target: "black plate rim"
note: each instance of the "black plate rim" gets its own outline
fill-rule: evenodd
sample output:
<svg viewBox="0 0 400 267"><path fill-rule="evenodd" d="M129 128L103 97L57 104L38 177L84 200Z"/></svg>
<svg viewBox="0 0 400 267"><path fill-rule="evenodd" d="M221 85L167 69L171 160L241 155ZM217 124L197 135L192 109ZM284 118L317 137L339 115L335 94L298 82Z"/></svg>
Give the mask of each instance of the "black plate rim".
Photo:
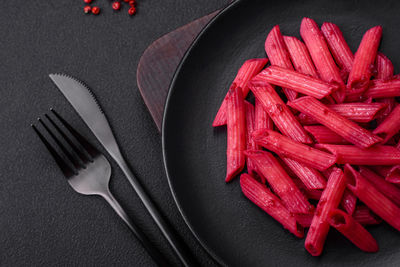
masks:
<svg viewBox="0 0 400 267"><path fill-rule="evenodd" d="M166 100L163 114L162 127L161 131L162 135L162 148L163 162L168 182L169 187L177 207L185 223L200 244L213 259L219 264L223 266L227 266L227 264L207 246L206 242L200 238L194 230L185 213L182 208L175 192L174 187L169 170L167 164L167 158L165 146L166 145L166 141L164 133L166 128L166 119L169 107L170 100L172 93L174 90L178 75L179 74L187 59L192 50L198 45L198 41L202 38L204 34L216 21L221 19L229 10L237 5L242 0L235 0L224 8L213 18L206 25L197 36L188 49L185 53L176 70L170 84Z"/></svg>

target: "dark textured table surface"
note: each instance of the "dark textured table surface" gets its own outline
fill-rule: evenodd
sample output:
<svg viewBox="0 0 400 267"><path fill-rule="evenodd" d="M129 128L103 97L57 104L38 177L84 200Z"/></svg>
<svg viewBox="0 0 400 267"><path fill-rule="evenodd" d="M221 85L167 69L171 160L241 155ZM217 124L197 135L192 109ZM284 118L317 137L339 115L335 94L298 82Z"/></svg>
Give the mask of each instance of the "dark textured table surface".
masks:
<svg viewBox="0 0 400 267"><path fill-rule="evenodd" d="M205 267L214 264L194 238L178 212L169 189L163 166L160 136L146 108L136 85L136 69L140 56L151 42L166 33L196 18L218 9L225 4L226 0L170 0L166 1L138 0L138 14L134 17L128 17L126 5L120 13L113 13L110 0L94 0L95 4L102 8L102 12L98 17L83 14L83 0L48 1L29 1L16 0L3 3L0 9L0 176L0 266L153 266L152 260L110 207L99 197L80 196L71 189L43 146L28 126L52 106L100 149L99 144L50 80L48 74L54 72L64 72L84 80L95 92L109 119L122 150L137 176L156 203ZM111 190L126 209L129 214L174 265L180 265L169 246L145 210L119 168L112 162Z"/></svg>

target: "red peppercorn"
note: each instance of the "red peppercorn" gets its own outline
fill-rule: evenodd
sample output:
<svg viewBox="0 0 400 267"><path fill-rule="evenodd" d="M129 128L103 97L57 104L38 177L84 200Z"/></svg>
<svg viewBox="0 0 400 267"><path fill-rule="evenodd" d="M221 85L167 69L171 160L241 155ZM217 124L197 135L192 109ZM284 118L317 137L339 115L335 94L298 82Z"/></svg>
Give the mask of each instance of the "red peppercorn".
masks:
<svg viewBox="0 0 400 267"><path fill-rule="evenodd" d="M130 0L129 3L129 5L133 7L134 6L136 5L136 1L134 0Z"/></svg>
<svg viewBox="0 0 400 267"><path fill-rule="evenodd" d="M131 9L130 7L128 11L129 15L134 15L136 12L136 8L135 7L131 7Z"/></svg>
<svg viewBox="0 0 400 267"><path fill-rule="evenodd" d="M91 6L85 6L84 9L84 13L88 14L89 13L90 13L92 9Z"/></svg>
<svg viewBox="0 0 400 267"><path fill-rule="evenodd" d="M83 1L87 4L89 4L93 1L91 0L85 0Z"/></svg>
<svg viewBox="0 0 400 267"><path fill-rule="evenodd" d="M100 12L100 8L96 6L92 8L92 12L94 15L98 15Z"/></svg>
<svg viewBox="0 0 400 267"><path fill-rule="evenodd" d="M115 1L114 3L113 1L112 8L115 10L119 10L121 7L121 3L117 1Z"/></svg>

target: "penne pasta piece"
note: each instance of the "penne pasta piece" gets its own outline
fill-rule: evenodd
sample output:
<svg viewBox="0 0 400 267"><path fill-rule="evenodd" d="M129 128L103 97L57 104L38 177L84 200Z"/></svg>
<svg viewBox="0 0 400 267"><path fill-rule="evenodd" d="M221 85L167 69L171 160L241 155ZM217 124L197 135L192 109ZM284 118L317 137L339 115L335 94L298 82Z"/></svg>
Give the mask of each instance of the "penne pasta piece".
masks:
<svg viewBox="0 0 400 267"><path fill-rule="evenodd" d="M363 205L359 205L361 206L357 206L352 216L354 219L362 225L373 225L380 224L382 221L382 219L380 218L370 210L367 206Z"/></svg>
<svg viewBox="0 0 400 267"><path fill-rule="evenodd" d="M276 92L268 83L255 83L253 82L249 84L252 91L256 98L260 103L273 121L277 128L285 135L296 141L303 143L312 143L312 139L308 135L289 109Z"/></svg>
<svg viewBox="0 0 400 267"><path fill-rule="evenodd" d="M394 166L373 166L372 169L379 174L384 177L387 182L396 184L400 184L400 165L396 165Z"/></svg>
<svg viewBox="0 0 400 267"><path fill-rule="evenodd" d="M375 61L376 69L376 79L389 79L393 76L394 72L394 68L392 63L389 58L386 57L383 53L379 52L378 51L376 58L376 63Z"/></svg>
<svg viewBox="0 0 400 267"><path fill-rule="evenodd" d="M395 75L392 79L388 80L379 79L370 81L370 85L363 95L364 98L372 97L373 99L378 98L397 97L400 96L400 77L399 75Z"/></svg>
<svg viewBox="0 0 400 267"><path fill-rule="evenodd" d="M345 78L349 74L353 66L354 56L348 45L345 40L341 31L337 25L329 22L324 22L321 27L321 30L327 42L329 48L336 62L339 67L344 73Z"/></svg>
<svg viewBox="0 0 400 267"><path fill-rule="evenodd" d="M268 114L264 109L262 105L258 99L256 97L255 102L255 130L264 129L268 129L273 130L274 127L272 119L270 118Z"/></svg>
<svg viewBox="0 0 400 267"><path fill-rule="evenodd" d="M252 138L252 133L255 129L255 118L254 106L250 103L246 101L245 100L246 120L246 127L247 131L246 138L247 143L246 144L246 149L249 150L258 149L258 146L257 146ZM256 173L256 169L251 159L247 158L246 157L247 170L249 174L254 174Z"/></svg>
<svg viewBox="0 0 400 267"><path fill-rule="evenodd" d="M258 75L254 77L253 81L258 81L265 82L282 87L289 88L297 92L307 95L312 96L316 98L321 99L329 95L338 89L338 87L332 83L328 83L316 78L291 70L276 66L271 66L262 71Z"/></svg>
<svg viewBox="0 0 400 267"><path fill-rule="evenodd" d="M289 53L284 42L280 29L278 25L275 25L272 29L268 35L265 42L265 50L268 57L272 65L273 65L293 70L292 63L290 59ZM291 100L296 99L298 94L297 92L287 88L282 87L282 89L288 99Z"/></svg>
<svg viewBox="0 0 400 267"><path fill-rule="evenodd" d="M312 59L321 79L327 82L336 84L339 89L335 92L332 95L337 102L341 104L344 100L345 96L344 88L345 90L345 85L342 79L338 68L329 50L328 46L322 33L315 21L309 18L303 18L300 29L300 34L304 41L310 53Z"/></svg>
<svg viewBox="0 0 400 267"><path fill-rule="evenodd" d="M296 175L303 183L306 187L308 189L324 189L326 186L326 181L324 177L316 170L294 160L290 158L288 158L282 157L282 159L285 163Z"/></svg>
<svg viewBox="0 0 400 267"><path fill-rule="evenodd" d="M262 70L269 60L265 58L256 58L254 59L250 59L244 62L244 63L239 70L231 86L232 87L236 86L242 88L243 92L243 97L245 98L249 92L249 88L247 86L248 81L250 80ZM227 114L226 105L226 101L227 97L226 95L223 101L213 122L213 127L221 126L226 125L227 119L226 112Z"/></svg>
<svg viewBox="0 0 400 267"><path fill-rule="evenodd" d="M264 129L264 130L253 131L253 138L256 143L276 153L281 157L285 157L293 159L306 165L310 167L321 171L325 170L331 166L336 162L336 156L308 146L292 140L274 131Z"/></svg>
<svg viewBox="0 0 400 267"><path fill-rule="evenodd" d="M382 34L382 26L377 26L368 30L364 35L355 55L352 68L348 79L347 86L347 90L360 96L368 87L375 66L374 65L376 57Z"/></svg>
<svg viewBox="0 0 400 267"><path fill-rule="evenodd" d="M258 170L267 180L274 193L278 195L288 210L293 213L309 213L313 211L313 207L299 189L272 154L268 152L259 150L250 150L245 152L246 156L252 159Z"/></svg>
<svg viewBox="0 0 400 267"><path fill-rule="evenodd" d="M306 197L308 199L319 200L322 194L322 190L314 189L307 189L304 184L301 180L297 178L293 178L293 181L300 190Z"/></svg>
<svg viewBox="0 0 400 267"><path fill-rule="evenodd" d="M383 194L372 184L365 178L361 174L356 171L347 163L344 170L347 182L348 182L347 187L366 205L375 213L384 220L390 225L399 231L400 231L400 208L398 207L389 199Z"/></svg>
<svg viewBox="0 0 400 267"><path fill-rule="evenodd" d="M228 93L227 108L227 172L225 181L228 182L230 181L243 170L245 163L245 158L244 151L246 148L246 122L245 103L242 94L242 89L239 87L232 87Z"/></svg>
<svg viewBox="0 0 400 267"><path fill-rule="evenodd" d="M395 165L400 164L400 151L392 146L383 146L379 145L371 147L367 149L360 148L356 146L352 145L343 145L321 144L316 144L315 148L327 151L337 156L337 163L340 164L363 165Z"/></svg>
<svg viewBox="0 0 400 267"><path fill-rule="evenodd" d="M389 115L396 106L397 104L395 98L379 98L375 100L377 101L376 102L385 104L387 105L386 108L383 109L381 113L380 111L378 116L377 114L377 121L378 125L382 123L385 118Z"/></svg>
<svg viewBox="0 0 400 267"><path fill-rule="evenodd" d="M342 199L340 204L343 209L349 214L351 215L353 214L356 207L357 199L357 198L351 191L346 188L344 191Z"/></svg>
<svg viewBox="0 0 400 267"><path fill-rule="evenodd" d="M374 185L376 189L377 189L397 205L400 206L400 188L386 181L385 182L385 178L380 176L367 167L361 166L359 168L359 173L370 182L370 183Z"/></svg>
<svg viewBox="0 0 400 267"><path fill-rule="evenodd" d="M305 243L305 247L308 252L313 256L319 256L321 253L329 230L330 226L329 227L328 217L331 211L338 207L344 191L346 187L346 181L342 171L338 168L334 168L330 176L326 187L322 194L320 201L319 201L309 230L306 237Z"/></svg>
<svg viewBox="0 0 400 267"><path fill-rule="evenodd" d="M310 133L317 142L317 143L338 144L349 144L349 142L339 135L332 131L328 128L324 126L319 126L316 125L312 126L304 126L305 130Z"/></svg>
<svg viewBox="0 0 400 267"><path fill-rule="evenodd" d="M296 214L294 215L296 219L296 220L302 227L307 228L311 226L311 223L314 216L314 213L309 213L311 214Z"/></svg>
<svg viewBox="0 0 400 267"><path fill-rule="evenodd" d="M381 141L381 138L373 134L367 130L361 127L357 124L351 121L340 115L320 102L314 98L310 97L302 97L290 102L289 100L288 105L291 107L307 115L311 116L320 123L344 138L346 140L358 146L365 148L369 147Z"/></svg>
<svg viewBox="0 0 400 267"><path fill-rule="evenodd" d="M240 185L243 193L248 199L259 207L280 223L281 223L284 228L288 230L297 237L302 238L304 235L304 230L297 222L293 214L289 212L280 199L276 196L264 185L258 182L249 175L247 174L242 174L240 178Z"/></svg>
<svg viewBox="0 0 400 267"><path fill-rule="evenodd" d="M386 118L382 123L378 125L378 127L372 132L375 134L383 138L383 143L385 143L396 134L400 131L400 119L399 121L400 115L400 104L393 109L393 110Z"/></svg>
<svg viewBox="0 0 400 267"><path fill-rule="evenodd" d="M310 76L315 78L319 78L319 77L308 51L306 45L295 37L289 36L284 36L283 38L289 53L292 62L295 70L299 72Z"/></svg>
<svg viewBox="0 0 400 267"><path fill-rule="evenodd" d="M348 214L338 209L335 209L330 212L328 216L328 221L330 225L335 228L346 237L355 245L363 251L368 252L377 252L379 248L377 242L367 230L359 223Z"/></svg>

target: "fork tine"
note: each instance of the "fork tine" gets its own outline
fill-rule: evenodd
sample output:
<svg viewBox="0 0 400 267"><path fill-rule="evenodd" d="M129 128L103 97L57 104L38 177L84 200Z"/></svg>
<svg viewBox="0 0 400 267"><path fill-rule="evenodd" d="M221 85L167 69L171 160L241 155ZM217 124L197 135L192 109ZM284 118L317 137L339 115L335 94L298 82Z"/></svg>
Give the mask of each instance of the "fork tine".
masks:
<svg viewBox="0 0 400 267"><path fill-rule="evenodd" d="M88 153L93 158L95 158L100 152L91 144L80 134L67 122L52 108L50 110L61 122L70 132L77 140L81 145Z"/></svg>
<svg viewBox="0 0 400 267"><path fill-rule="evenodd" d="M32 123L31 126L36 133L39 137L50 153L65 176L68 178L74 175L76 175L76 172L70 168L70 167L55 150L51 145L45 138L37 129Z"/></svg>
<svg viewBox="0 0 400 267"><path fill-rule="evenodd" d="M92 159L87 155L79 148L75 145L72 141L60 128L51 118L48 114L45 114L45 116L50 122L53 126L60 134L72 148L73 150L79 157L83 162L85 164L89 163L87 162L92 162Z"/></svg>
<svg viewBox="0 0 400 267"><path fill-rule="evenodd" d="M79 162L79 160L70 153L67 149L62 143L54 134L43 121L39 118L38 120L39 122L45 129L50 135L52 138L61 149L62 151L72 163L77 170L78 170L83 167Z"/></svg>

